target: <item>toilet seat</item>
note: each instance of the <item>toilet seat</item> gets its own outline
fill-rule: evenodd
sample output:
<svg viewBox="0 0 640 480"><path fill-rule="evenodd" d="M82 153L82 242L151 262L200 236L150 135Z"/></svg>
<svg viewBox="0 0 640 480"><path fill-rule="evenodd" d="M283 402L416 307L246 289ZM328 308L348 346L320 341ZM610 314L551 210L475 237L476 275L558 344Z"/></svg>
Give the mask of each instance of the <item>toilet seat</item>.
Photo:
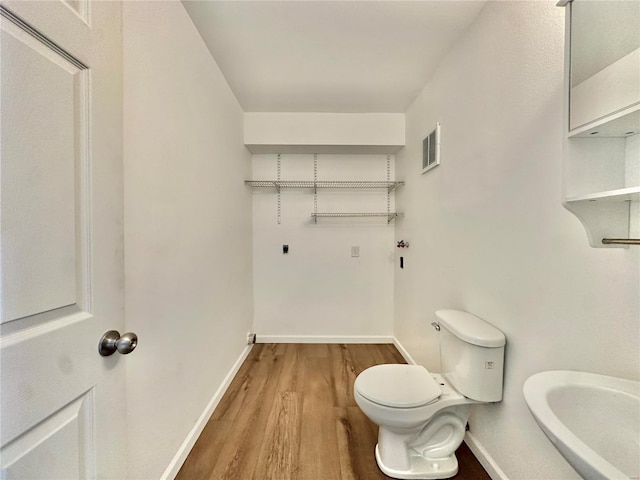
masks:
<svg viewBox="0 0 640 480"><path fill-rule="evenodd" d="M394 364L386 364L371 367L363 371L357 378L354 386L357 392L369 401L385 406L399 408L409 408L423 406L433 402L439 398L442 392L440 386L433 378L426 368L418 365Z"/></svg>

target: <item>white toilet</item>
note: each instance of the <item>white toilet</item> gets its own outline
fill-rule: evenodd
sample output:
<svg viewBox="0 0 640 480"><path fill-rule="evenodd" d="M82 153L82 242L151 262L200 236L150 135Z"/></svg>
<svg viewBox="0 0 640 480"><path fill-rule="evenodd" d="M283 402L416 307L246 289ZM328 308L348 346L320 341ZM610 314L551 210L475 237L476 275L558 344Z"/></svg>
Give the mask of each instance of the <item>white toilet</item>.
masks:
<svg viewBox="0 0 640 480"><path fill-rule="evenodd" d="M379 425L378 443L375 451L376 461L381 471L391 477L402 479L442 479L454 476L458 471L458 463L454 453L463 439L471 405L480 403L497 402L502 399L505 336L502 332L474 315L459 310L437 310L436 315L439 321L432 324L439 332L442 374L432 374L426 368L416 365L394 364L376 365L365 370L355 379L354 392L356 403L373 422Z"/></svg>

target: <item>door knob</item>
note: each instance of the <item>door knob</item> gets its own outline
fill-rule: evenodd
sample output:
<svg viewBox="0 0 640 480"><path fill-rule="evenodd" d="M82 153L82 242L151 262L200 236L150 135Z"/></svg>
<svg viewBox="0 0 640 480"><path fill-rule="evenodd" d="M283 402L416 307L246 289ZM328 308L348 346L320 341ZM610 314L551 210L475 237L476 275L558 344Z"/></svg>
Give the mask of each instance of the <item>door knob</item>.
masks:
<svg viewBox="0 0 640 480"><path fill-rule="evenodd" d="M131 332L126 333L121 336L119 332L115 330L112 330L105 333L100 340L98 347L99 354L102 356L109 356L117 351L122 354L127 354L132 352L136 348L138 340L137 335Z"/></svg>

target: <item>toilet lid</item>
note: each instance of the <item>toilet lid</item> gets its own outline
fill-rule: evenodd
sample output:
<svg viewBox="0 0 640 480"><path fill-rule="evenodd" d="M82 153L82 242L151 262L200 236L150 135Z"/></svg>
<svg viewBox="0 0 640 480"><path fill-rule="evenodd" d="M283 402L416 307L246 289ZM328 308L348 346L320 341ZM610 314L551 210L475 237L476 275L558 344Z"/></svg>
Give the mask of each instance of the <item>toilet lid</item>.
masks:
<svg viewBox="0 0 640 480"><path fill-rule="evenodd" d="M441 388L425 367L417 365L393 364L372 366L360 373L356 379L354 387L358 393L367 399L378 404L392 407L407 408L428 404L438 398L441 394Z"/></svg>

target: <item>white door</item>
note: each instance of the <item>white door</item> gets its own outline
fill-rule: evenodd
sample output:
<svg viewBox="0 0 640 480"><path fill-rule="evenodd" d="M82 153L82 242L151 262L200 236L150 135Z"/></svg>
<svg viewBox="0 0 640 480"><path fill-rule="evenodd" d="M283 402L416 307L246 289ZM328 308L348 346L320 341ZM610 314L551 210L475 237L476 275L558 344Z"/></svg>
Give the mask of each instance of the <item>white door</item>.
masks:
<svg viewBox="0 0 640 480"><path fill-rule="evenodd" d="M121 5L117 2L91 2L87 0L2 1L0 54L1 58L0 283L0 427L2 479L125 478L125 387L124 362L132 359L119 354L103 357L98 354L98 340L108 329L123 332L123 254Z"/></svg>

